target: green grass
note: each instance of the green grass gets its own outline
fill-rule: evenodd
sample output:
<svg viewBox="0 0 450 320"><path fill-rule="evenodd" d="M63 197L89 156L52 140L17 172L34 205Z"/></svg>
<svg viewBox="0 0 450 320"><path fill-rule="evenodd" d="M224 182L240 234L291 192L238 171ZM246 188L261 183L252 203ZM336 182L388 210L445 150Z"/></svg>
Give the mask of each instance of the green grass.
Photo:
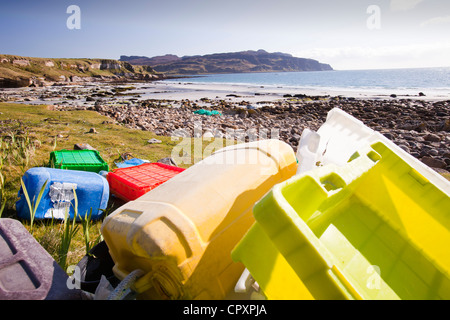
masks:
<svg viewBox="0 0 450 320"><path fill-rule="evenodd" d="M171 157L172 150L179 145L180 141L172 141L172 137L157 136L153 133L128 128L114 123L110 118L101 115L94 111L54 111L43 105L38 106L8 103L0 103L0 188L1 202L0 209L4 206L3 214L0 210L0 217L17 218L15 204L23 175L29 168L49 165L51 151L65 149L72 150L77 143L86 143L98 150L111 169L116 168L114 161L121 161L120 155L126 153L138 158L154 162L162 158ZM78 228L74 225L57 220L37 220L32 222L28 221L21 221L37 240L50 254L54 259L64 267L77 264L90 248L101 240L100 228L103 220L79 222ZM189 163L179 163L180 167L186 168L199 161L201 157L194 158L194 147L201 146L202 151L211 151L211 142L203 143L198 138L189 145L185 146L183 150L191 154ZM124 203L112 197L105 214L105 216ZM162 144L150 144L146 141L152 138L160 139ZM39 199L29 199L29 206L33 209L35 203ZM218 140L219 144L224 146L233 142ZM88 133L92 127L96 128L98 134Z"/></svg>
<svg viewBox="0 0 450 320"><path fill-rule="evenodd" d="M72 150L77 143L86 143L97 149L111 168L115 168L114 161L121 161L120 154L129 153L138 158L156 161L162 158L171 156L172 148L177 144L168 137L161 137L149 132L131 129L112 123L111 119L100 115L94 111L52 111L46 106L37 106L7 103L0 103L0 166L1 206L5 206L1 216L5 218L16 218L15 204L23 175L28 168L48 165L51 151L65 149ZM64 229L60 221L46 221L38 220L32 224L27 221L22 221L25 226L49 253L58 261L59 236ZM86 252L86 244L90 242L94 243L100 235L100 228L102 221L95 221L84 226L83 232L77 232L73 237L67 257L67 265L76 264ZM147 141L152 138L156 138L164 143L158 144L148 144ZM111 202L107 210L111 212L119 203ZM96 127L98 134L88 133L91 127ZM91 239L85 239L87 234ZM30 199L31 206L34 199ZM186 167L190 165L180 165Z"/></svg>

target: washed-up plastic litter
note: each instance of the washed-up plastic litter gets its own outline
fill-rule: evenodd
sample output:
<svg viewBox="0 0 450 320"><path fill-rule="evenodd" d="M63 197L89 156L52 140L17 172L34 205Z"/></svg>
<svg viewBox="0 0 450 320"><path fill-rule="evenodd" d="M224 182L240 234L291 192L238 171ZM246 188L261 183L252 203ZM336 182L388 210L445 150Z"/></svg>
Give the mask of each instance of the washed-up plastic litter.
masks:
<svg viewBox="0 0 450 320"><path fill-rule="evenodd" d="M50 153L50 166L53 168L73 170L94 172L97 173L101 171L109 171L109 167L105 160L100 155L99 151L93 150L84 149L82 150L64 150L54 151Z"/></svg>
<svg viewBox="0 0 450 320"><path fill-rule="evenodd" d="M138 293L139 299L223 299L233 288L243 270L243 265L232 263L230 252L254 221L251 211L253 204L271 189L275 183L283 181L294 175L297 169L295 154L290 146L280 140L264 140L225 147L199 162L133 201L127 203L105 218L101 231L115 264L113 272L121 281L136 270L142 270L145 274L137 280L133 287Z"/></svg>
<svg viewBox="0 0 450 320"><path fill-rule="evenodd" d="M383 136L340 109L330 110L325 123L315 132L306 128L302 134L296 156L292 149L280 141L260 142L229 147L218 151L211 157L174 176L164 184L118 209L104 220L101 233L109 247L113 264L114 278L122 280L115 289L104 275L89 284L97 286L92 299L226 299L231 291L256 299L450 299L450 182ZM26 172L23 179L31 199L36 199L41 187L48 182L34 218L63 218L66 211L73 218L74 191L80 204L79 213L92 211L94 221L102 215L110 194L107 178L110 173L106 166L100 173L76 171L79 164L74 162L76 169L33 168ZM40 276L33 267L27 269L1 270L0 294L8 298L17 296L18 292L8 293L2 281L18 270L32 277L15 277L16 284L28 286L18 294L22 297L45 297L49 281L39 278L40 288L34 277ZM16 206L19 218L30 219L28 206L21 188ZM115 162L119 170L149 164L147 160L122 158L124 162ZM9 246L8 232L0 230L0 242ZM220 115L220 112L201 109L195 114ZM217 161L227 154L233 155L231 164ZM22 257L23 252L11 254L14 259ZM56 165L64 163L54 155Z"/></svg>
<svg viewBox="0 0 450 320"><path fill-rule="evenodd" d="M35 203L41 190L45 186L40 201L36 208L34 219L64 219L67 212L72 220L75 214L75 192L78 200L77 214L79 218L91 214L91 218L94 220L101 218L109 200L109 186L107 180L99 174L93 172L50 168L44 167L35 167L26 171L22 178L31 203ZM17 214L19 218L28 220L31 219L30 209L26 198L24 189L20 188L16 205Z"/></svg>
<svg viewBox="0 0 450 320"><path fill-rule="evenodd" d="M52 257L36 240L28 231L21 222L16 219L4 218L0 218L0 225L0 300L82 300L82 291L67 284L70 281L68 276Z"/></svg>
<svg viewBox="0 0 450 320"><path fill-rule="evenodd" d="M126 168L140 165L145 163L149 163L150 161L137 158L133 158L131 159L125 160L121 162L115 162L115 165L119 168Z"/></svg>
<svg viewBox="0 0 450 320"><path fill-rule="evenodd" d="M273 187L271 192L256 204L253 210L256 223L231 254L236 261L242 261L268 297L274 299L287 299L295 297L301 299L428 299L450 299L450 252L447 247L450 242L450 193L440 189L415 170L398 154L379 141L368 147L359 149L344 166L328 165L298 175Z"/></svg>
<svg viewBox="0 0 450 320"><path fill-rule="evenodd" d="M197 110L193 112L194 114L205 115L211 116L216 115L222 115L219 111L213 110L213 111L202 109L198 110Z"/></svg>
<svg viewBox="0 0 450 320"><path fill-rule="evenodd" d="M235 249L232 254L234 260L243 262L247 268L236 285L235 291L248 291L255 287L269 299L448 299L450 295L450 257L447 252L450 241L450 182L379 133L367 127L363 123L339 109L332 109L328 115L327 120L316 133L306 128L302 134L297 153L299 167L295 177L274 187L269 195L257 202L253 210L257 221ZM366 160L365 168L354 164L362 159Z"/></svg>
<svg viewBox="0 0 450 320"><path fill-rule="evenodd" d="M164 183L178 174L184 171L186 169L160 163L144 163L140 165L116 169L108 173L106 177L109 184L111 193L125 201L130 201L138 198L153 189Z"/></svg>
<svg viewBox="0 0 450 320"><path fill-rule="evenodd" d="M315 132L305 128L302 134L297 152L297 157L299 161L299 165L297 173L302 173L321 166L329 164L334 164L340 166L345 165L353 154L359 149L370 145L378 141L382 142L400 156L407 163L425 177L433 184L449 193L450 187L448 180L398 146L379 132L368 127L361 121L338 108L334 108L328 114L325 123Z"/></svg>

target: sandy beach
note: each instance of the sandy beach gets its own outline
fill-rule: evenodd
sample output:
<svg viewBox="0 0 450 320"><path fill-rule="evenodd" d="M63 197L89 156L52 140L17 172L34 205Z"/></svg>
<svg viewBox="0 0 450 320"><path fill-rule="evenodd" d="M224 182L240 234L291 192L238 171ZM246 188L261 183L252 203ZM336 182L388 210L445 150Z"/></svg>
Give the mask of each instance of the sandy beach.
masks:
<svg viewBox="0 0 450 320"><path fill-rule="evenodd" d="M115 101L126 100L134 101L151 100L168 100L179 101L187 99L191 101L199 100L204 98L228 101L233 103L246 102L256 104L266 102L273 102L286 98L298 96L321 97L327 98L340 97L359 99L380 100L410 99L425 101L439 101L450 100L450 94L447 90L423 92L411 89L397 90L365 89L305 87L273 86L264 86L245 84L198 83L173 79L164 81L156 81L145 83L114 84L96 83L30 88L0 89L0 100L5 101L27 102L33 104L59 104L63 103L67 105L75 104L89 105L100 99L111 100L107 91L118 87L127 88L132 88L120 94L122 99L115 99ZM86 99L90 95L94 99Z"/></svg>
<svg viewBox="0 0 450 320"><path fill-rule="evenodd" d="M446 100L450 98L450 92L444 91L433 91L423 92L423 96L419 95L419 91L411 89L398 90L394 91L386 89L385 90L375 89L357 89L306 87L272 86L263 86L243 84L198 83L188 82L179 82L175 79L170 81L159 81L155 82L150 86L147 85L137 86L136 90L131 91L128 93L141 93L142 98L155 99L168 99L179 100L183 99L196 100L204 97L222 99L234 102L238 102L243 99L255 103L263 101L274 101L288 95L303 94L309 96L351 97L359 99L385 99L389 98L393 95L400 99L414 99L430 101Z"/></svg>

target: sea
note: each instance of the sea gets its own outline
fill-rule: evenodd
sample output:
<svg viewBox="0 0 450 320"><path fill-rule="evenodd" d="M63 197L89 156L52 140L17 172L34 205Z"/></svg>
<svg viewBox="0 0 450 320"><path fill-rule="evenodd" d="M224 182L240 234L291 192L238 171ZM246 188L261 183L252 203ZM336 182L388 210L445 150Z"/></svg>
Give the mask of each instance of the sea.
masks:
<svg viewBox="0 0 450 320"><path fill-rule="evenodd" d="M450 99L450 67L435 68L395 69L373 70L345 70L302 72L248 73L226 74L191 75L146 83L133 84L135 89L126 91L121 98L137 100L156 99L180 101L184 99L200 101L204 98L213 98L224 99L238 102L244 100L251 103L257 103L261 101L273 101L285 96L300 94L311 96L340 96L367 99L385 99L398 98L446 101ZM17 102L32 104L58 104L65 101L59 92L65 88L57 87L6 89L2 89L5 94L18 98ZM67 90L74 90L79 99L64 102L69 104L95 104L86 100L86 96L91 94L93 84L68 86ZM107 87L112 85L99 83L98 85ZM50 98L40 98L49 94ZM41 91L45 91L44 96Z"/></svg>
<svg viewBox="0 0 450 320"><path fill-rule="evenodd" d="M172 82L190 84L240 85L245 86L254 86L293 89L316 90L322 92L362 92L389 95L394 94L412 96L422 93L427 96L432 96L437 98L450 99L450 67L443 67L439 68L420 68L398 69L358 70L336 70L330 71L296 72L254 73L221 74L199 75L189 75L184 78L164 80L168 83Z"/></svg>

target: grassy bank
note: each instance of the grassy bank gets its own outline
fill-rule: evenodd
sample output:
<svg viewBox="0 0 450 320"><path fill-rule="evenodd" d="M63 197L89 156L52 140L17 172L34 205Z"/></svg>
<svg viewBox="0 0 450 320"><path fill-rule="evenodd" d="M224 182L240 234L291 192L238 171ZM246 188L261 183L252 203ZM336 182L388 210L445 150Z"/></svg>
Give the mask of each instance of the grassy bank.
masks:
<svg viewBox="0 0 450 320"><path fill-rule="evenodd" d="M61 81L61 77L67 79L74 76L81 77L100 77L104 76L109 77L119 75L129 74L134 76L155 75L157 74L150 66L133 66L128 63L115 60L105 59L64 59L28 57L0 54L0 78L15 80L22 79L28 79L36 77L45 79L47 81Z"/></svg>
<svg viewBox="0 0 450 320"><path fill-rule="evenodd" d="M126 153L138 158L156 161L162 158L171 156L172 149L178 142L173 140L169 137L159 137L150 132L130 129L114 123L111 119L100 115L94 111L54 111L45 106L36 106L6 103L0 103L0 152L1 158L0 171L2 178L2 205L5 205L2 215L3 218L17 218L15 204L21 184L20 179L29 168L48 165L50 152L65 149L72 150L75 144L86 143L98 150L111 169L115 168L114 161L121 161L120 155ZM35 221L32 234L45 249L58 261L58 254L64 225L58 221ZM82 227L80 224L77 232L72 240L67 259L67 265L75 264L86 254L86 245ZM89 238L93 243L100 235L101 221L96 221L89 226ZM111 211L121 203L117 201L110 201L107 211ZM163 142L159 144L148 144L150 138L156 138ZM22 222L30 231L30 224L27 220ZM91 128L95 128L96 133L89 133ZM191 164L180 164L181 167L187 167Z"/></svg>

